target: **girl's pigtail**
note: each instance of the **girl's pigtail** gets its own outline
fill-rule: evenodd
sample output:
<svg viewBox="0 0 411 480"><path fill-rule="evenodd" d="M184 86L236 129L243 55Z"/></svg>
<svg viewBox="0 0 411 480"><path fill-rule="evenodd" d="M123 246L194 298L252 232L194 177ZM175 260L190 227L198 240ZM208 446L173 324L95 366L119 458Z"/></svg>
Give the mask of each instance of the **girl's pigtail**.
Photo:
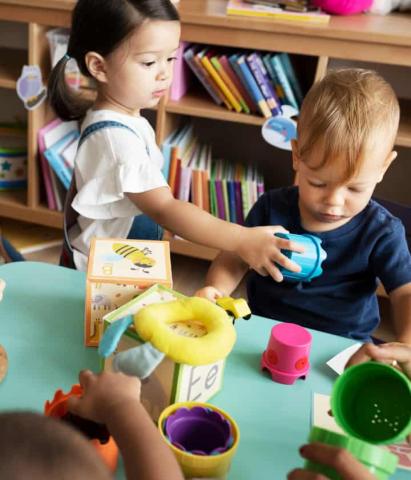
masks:
<svg viewBox="0 0 411 480"><path fill-rule="evenodd" d="M61 119L66 121L71 120L78 120L84 117L88 109L92 106L92 102L84 99L81 95L67 84L65 77L65 71L67 63L70 59L69 55L64 55L52 70L48 83L48 95L51 106L53 107L56 113Z"/></svg>

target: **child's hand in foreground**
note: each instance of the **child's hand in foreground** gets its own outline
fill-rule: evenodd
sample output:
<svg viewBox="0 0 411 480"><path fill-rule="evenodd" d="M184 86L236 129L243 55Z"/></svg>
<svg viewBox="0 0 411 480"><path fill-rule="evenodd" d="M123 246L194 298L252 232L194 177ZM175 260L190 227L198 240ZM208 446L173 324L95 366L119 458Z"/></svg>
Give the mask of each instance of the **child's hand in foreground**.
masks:
<svg viewBox="0 0 411 480"><path fill-rule="evenodd" d="M350 366L370 360L374 360L394 365L398 365L405 374L411 379L411 346L409 345L397 342L392 342L379 345L375 345L370 343L365 344L356 352L352 356L346 364L346 369Z"/></svg>
<svg viewBox="0 0 411 480"><path fill-rule="evenodd" d="M194 296L205 298L213 302L214 303L218 300L216 299L223 297L223 294L216 288L211 286L207 286L200 289L195 292Z"/></svg>
<svg viewBox="0 0 411 480"><path fill-rule="evenodd" d="M301 272L301 267L281 252L281 250L288 250L303 253L304 249L301 245L289 240L275 236L275 233L289 233L282 226L267 226L263 227L244 228L241 234L237 239L237 246L234 250L249 266L263 276L270 275L275 281L280 282L284 279L277 265L279 265L290 271L297 272Z"/></svg>
<svg viewBox="0 0 411 480"><path fill-rule="evenodd" d="M68 407L69 411L77 415L94 421L98 423L106 423L110 414L118 409L125 410L128 406L132 406L140 403L140 394L141 384L138 378L125 375L121 373L103 372L97 375L89 370L82 370L79 375L79 380L84 392L82 397L71 397L68 401Z"/></svg>

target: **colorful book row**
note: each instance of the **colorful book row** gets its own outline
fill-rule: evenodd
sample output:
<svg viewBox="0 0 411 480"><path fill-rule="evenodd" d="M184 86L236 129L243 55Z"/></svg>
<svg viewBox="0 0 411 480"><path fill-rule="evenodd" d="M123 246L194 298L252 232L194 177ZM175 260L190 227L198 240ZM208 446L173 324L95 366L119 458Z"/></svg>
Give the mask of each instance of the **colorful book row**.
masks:
<svg viewBox="0 0 411 480"><path fill-rule="evenodd" d="M280 114L282 105L287 104L292 106L298 111L303 98L302 90L288 53L278 53L274 54L255 51L250 52L242 50L228 52L202 45L187 45L182 53L185 61L216 104L223 105L228 109L239 113L254 114L259 114L267 118ZM181 67L175 70L175 76L173 84L174 91L187 92L187 78L186 71ZM171 99L178 100L178 95L172 95Z"/></svg>
<svg viewBox="0 0 411 480"><path fill-rule="evenodd" d="M175 197L184 201L190 201L199 207L222 219L237 223L242 224L253 204L264 191L264 185L262 177L252 165L232 164L226 161L213 159L211 146L200 142L191 124L187 124L170 135L161 146L165 160L163 172Z"/></svg>

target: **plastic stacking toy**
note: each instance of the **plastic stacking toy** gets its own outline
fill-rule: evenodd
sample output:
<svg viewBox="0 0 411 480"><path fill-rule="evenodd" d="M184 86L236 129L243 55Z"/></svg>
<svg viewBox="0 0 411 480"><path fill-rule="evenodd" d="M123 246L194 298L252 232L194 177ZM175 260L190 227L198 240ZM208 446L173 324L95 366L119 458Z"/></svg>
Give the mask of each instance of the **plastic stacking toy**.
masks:
<svg viewBox="0 0 411 480"><path fill-rule="evenodd" d="M310 282L314 278L320 276L323 271L321 265L327 256L326 252L321 247L322 240L315 236L308 234L301 234L301 235L286 233L276 233L276 236L294 241L304 247L304 252L300 253L288 250L282 250L282 253L300 266L302 271L298 272L291 272L283 267L279 267L284 277L289 280Z"/></svg>
<svg viewBox="0 0 411 480"><path fill-rule="evenodd" d="M310 333L304 328L298 325L290 323L279 323L272 328L267 348L262 355L261 364L261 368L268 370L271 374L272 380L280 383L290 385L294 383L297 378L305 378L308 374L310 368L309 359L312 337Z"/></svg>
<svg viewBox="0 0 411 480"><path fill-rule="evenodd" d="M180 402L167 407L160 416L158 423L159 431L175 455L181 467L186 478L205 478L222 479L226 477L239 442L240 436L237 424L227 413L211 404L195 402Z"/></svg>
<svg viewBox="0 0 411 480"><path fill-rule="evenodd" d="M333 388L331 400L332 411L336 421L345 432L364 441L376 444L389 444L401 441L411 432L411 382L403 373L389 365L371 361L348 368L337 380Z"/></svg>
<svg viewBox="0 0 411 480"><path fill-rule="evenodd" d="M164 432L172 445L179 449L193 454L204 455L216 455L224 452L232 446L233 440L230 422L222 415L218 412L206 407L197 406L190 409L182 407L176 411L165 420L164 427Z"/></svg>
<svg viewBox="0 0 411 480"><path fill-rule="evenodd" d="M373 445L358 439L333 432L317 427L313 427L309 437L309 442L319 442L344 448L350 452L355 457L368 469L369 469L378 480L388 480L395 471L398 461L398 457L387 450L381 447ZM305 462L305 468L309 470L321 473L331 480L341 480L341 477L332 468L309 461Z"/></svg>
<svg viewBox="0 0 411 480"><path fill-rule="evenodd" d="M84 419L68 412L67 407L67 399L73 396L81 396L83 393L82 387L77 384L72 386L71 390L67 394L60 390L56 391L55 395L52 401L45 401L44 412L46 416L57 418L68 423L82 432L85 436L89 438L96 450L112 473L116 471L119 453L117 445L105 426L97 423L90 420Z"/></svg>

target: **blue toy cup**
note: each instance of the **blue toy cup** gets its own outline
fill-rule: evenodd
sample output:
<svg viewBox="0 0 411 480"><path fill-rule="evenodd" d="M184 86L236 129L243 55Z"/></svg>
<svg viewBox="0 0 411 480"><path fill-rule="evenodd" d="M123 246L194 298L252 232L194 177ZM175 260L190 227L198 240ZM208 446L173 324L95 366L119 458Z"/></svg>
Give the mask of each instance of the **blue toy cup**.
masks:
<svg viewBox="0 0 411 480"><path fill-rule="evenodd" d="M280 270L286 279L296 281L311 281L312 279L321 275L323 271L321 267L322 262L326 259L327 255L321 246L322 240L313 235L307 234L303 234L277 233L276 236L291 240L303 246L305 252L301 253L283 249L282 253L288 257L289 259L301 266L301 272L292 272L280 266Z"/></svg>

